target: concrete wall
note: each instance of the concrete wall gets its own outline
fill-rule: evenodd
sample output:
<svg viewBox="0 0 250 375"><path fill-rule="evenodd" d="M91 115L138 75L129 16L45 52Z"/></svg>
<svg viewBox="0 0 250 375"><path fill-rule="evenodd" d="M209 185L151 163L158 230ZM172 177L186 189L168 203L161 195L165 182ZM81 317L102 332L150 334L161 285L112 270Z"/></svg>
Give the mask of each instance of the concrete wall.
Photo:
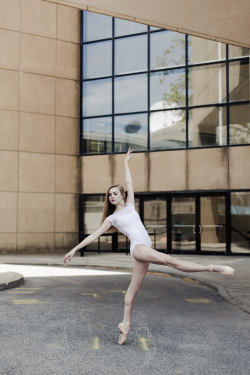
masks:
<svg viewBox="0 0 250 375"><path fill-rule="evenodd" d="M80 10L65 6L37 0L1 0L0 5L0 164L0 210L1 214L0 225L0 251L54 251L68 248L78 240L79 146L79 74Z"/></svg>
<svg viewBox="0 0 250 375"><path fill-rule="evenodd" d="M169 151L163 151L147 153L135 153L130 162L131 171L134 182L134 190L137 192L150 191L154 192L161 191L183 191L233 189L250 189L250 171L249 167L250 151L250 146L238 146L229 148L225 147L222 148ZM118 154L117 155L101 156L86 156L81 159L82 166L81 175L81 193L89 194L100 193L104 193L109 185L116 183L125 183L124 178L124 168L123 163L124 155Z"/></svg>

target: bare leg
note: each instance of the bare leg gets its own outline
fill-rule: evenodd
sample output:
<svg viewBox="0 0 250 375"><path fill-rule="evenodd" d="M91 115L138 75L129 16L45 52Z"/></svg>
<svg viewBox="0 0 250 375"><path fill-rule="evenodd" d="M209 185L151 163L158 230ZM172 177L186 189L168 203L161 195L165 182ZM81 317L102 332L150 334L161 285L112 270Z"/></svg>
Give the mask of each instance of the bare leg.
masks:
<svg viewBox="0 0 250 375"><path fill-rule="evenodd" d="M117 326L120 328L121 334L118 341L119 344L123 344L126 340L130 326L131 316L132 309L134 304L135 298L138 292L146 274L148 269L149 263L135 260L135 263L130 284L125 295L124 302L125 302L124 309L124 317L122 322Z"/></svg>
<svg viewBox="0 0 250 375"><path fill-rule="evenodd" d="M145 262L169 266L175 268L184 272L205 272L203 271L212 272L220 272L226 274L232 274L234 270L230 267L217 265L208 265L208 266L195 263L194 262L186 261L180 259L157 251L144 245L137 245L133 252L134 258L139 261L143 261Z"/></svg>

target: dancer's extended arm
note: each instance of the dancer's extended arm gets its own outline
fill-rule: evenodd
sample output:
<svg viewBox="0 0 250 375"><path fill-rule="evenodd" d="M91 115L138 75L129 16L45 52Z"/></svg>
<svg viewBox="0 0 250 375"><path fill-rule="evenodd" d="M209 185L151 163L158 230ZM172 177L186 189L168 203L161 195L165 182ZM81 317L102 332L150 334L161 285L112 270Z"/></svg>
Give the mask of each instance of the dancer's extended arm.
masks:
<svg viewBox="0 0 250 375"><path fill-rule="evenodd" d="M76 246L68 253L65 255L64 259L64 263L66 266L67 261L72 260L70 259L74 256L75 252L94 241L99 237L112 226L112 223L110 221L106 220L105 220L101 226L93 233L88 236Z"/></svg>
<svg viewBox="0 0 250 375"><path fill-rule="evenodd" d="M129 169L128 162L131 156L133 150L130 147L125 158L125 177L127 193L128 193L127 198L127 202L133 204L134 206L134 194L132 178L131 174Z"/></svg>

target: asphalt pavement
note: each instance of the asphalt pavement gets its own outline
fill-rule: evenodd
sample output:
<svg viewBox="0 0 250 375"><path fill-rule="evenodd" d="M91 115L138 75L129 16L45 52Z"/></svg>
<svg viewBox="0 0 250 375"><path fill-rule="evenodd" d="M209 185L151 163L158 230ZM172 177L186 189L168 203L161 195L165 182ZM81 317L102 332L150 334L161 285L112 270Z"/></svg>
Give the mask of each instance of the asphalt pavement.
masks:
<svg viewBox="0 0 250 375"><path fill-rule="evenodd" d="M184 279L191 283L205 285L214 288L223 297L246 312L250 313L250 256L190 255L172 255L181 259L190 261L204 265L215 264L232 266L235 270L234 275L222 275L218 273L202 272L196 272L188 273L179 271L170 267L158 265L150 264L149 272L169 274L176 277ZM45 254L0 254L0 289L15 287L23 283L23 276L20 267L15 269L14 265L22 265L59 266L64 267L63 262L64 253L49 253ZM133 260L129 255L117 253L103 253L99 254L91 252L86 252L84 258L78 253L74 256L67 267L70 268L78 267L111 269L132 271L133 267Z"/></svg>

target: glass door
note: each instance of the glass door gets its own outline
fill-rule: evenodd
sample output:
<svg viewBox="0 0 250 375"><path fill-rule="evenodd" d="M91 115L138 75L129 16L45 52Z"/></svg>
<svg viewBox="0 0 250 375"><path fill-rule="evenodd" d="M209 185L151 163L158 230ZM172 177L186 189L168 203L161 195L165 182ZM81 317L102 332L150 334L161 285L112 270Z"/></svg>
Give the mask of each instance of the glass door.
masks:
<svg viewBox="0 0 250 375"><path fill-rule="evenodd" d="M166 197L144 197L144 224L146 229L149 234L152 241L152 247L156 249L165 251L167 248L167 202Z"/></svg>
<svg viewBox="0 0 250 375"><path fill-rule="evenodd" d="M219 252L225 252L226 248L226 201L224 195L219 196L215 195L208 196L200 196L200 235L201 251L204 252L208 251Z"/></svg>

